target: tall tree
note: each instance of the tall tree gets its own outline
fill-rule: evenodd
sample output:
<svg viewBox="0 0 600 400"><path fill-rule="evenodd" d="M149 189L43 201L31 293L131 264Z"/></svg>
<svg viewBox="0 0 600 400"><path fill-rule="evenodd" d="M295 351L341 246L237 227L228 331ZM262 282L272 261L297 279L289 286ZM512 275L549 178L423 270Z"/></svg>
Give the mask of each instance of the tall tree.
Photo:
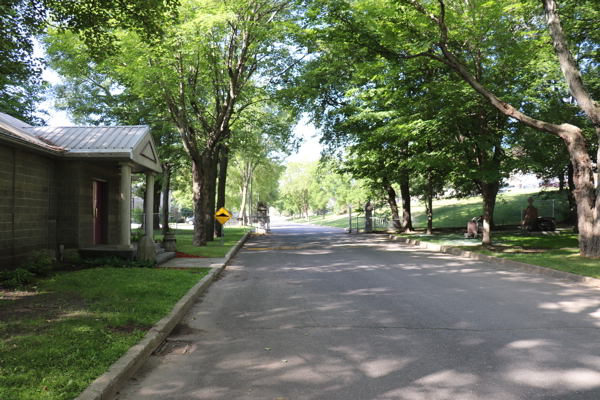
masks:
<svg viewBox="0 0 600 400"><path fill-rule="evenodd" d="M285 35L292 26L289 22L292 17L290 1L236 1L222 3L211 0L190 0L182 2L178 21L165 28L165 39L150 46L142 45L136 35L129 34L123 38L122 47L126 60L119 60L118 71L129 78L140 95L150 92L160 93L181 138L184 147L192 162L194 200L196 217L194 245L203 245L212 231L209 227L213 218L211 189L216 179L216 153L220 144L230 136L230 126L258 99L267 99L269 89L299 61L291 56Z"/></svg>
<svg viewBox="0 0 600 400"><path fill-rule="evenodd" d="M155 141L164 173L155 180L154 207L154 228L158 229L161 218L159 214L162 191L163 207L162 219L164 231L168 230L168 195L170 191L171 175L180 168L185 155L181 143L160 96L156 95L140 97L132 91L124 77L116 75L106 64L93 62L92 50L85 46L78 36L71 32L60 33L52 29L45 38L47 56L50 66L61 75L61 82L53 87L55 109L66 111L71 120L77 124L92 125L148 125L152 127L152 134Z"/></svg>
<svg viewBox="0 0 600 400"><path fill-rule="evenodd" d="M539 23L541 10L530 3L516 0L507 2L463 2L439 0L433 3L414 0L365 1L349 2L334 0L318 7L327 12L329 23L337 25L339 29L351 33L355 44L368 47L391 62L400 64L413 59L434 60L448 67L501 113L530 127L560 137L566 144L574 170L581 255L600 257L600 200L592 180L593 164L587 151L587 143L582 127L566 123L557 123L532 117L523 111L522 104L530 100L518 96L519 90L511 90L508 94L478 78L477 57L486 57L497 61L490 64L491 69L504 69L507 78L519 76L520 68L528 69L548 60L545 36ZM592 100L589 90L584 86L580 69L585 63L577 64L568 48L567 37L563 29L555 0L543 0L543 9L547 22L547 31L564 77L565 83L600 138L600 105ZM595 11L598 7L586 2L581 7L586 7ZM506 87L518 83L509 79ZM484 46L473 46L480 42Z"/></svg>
<svg viewBox="0 0 600 400"><path fill-rule="evenodd" d="M74 0L70 1L54 0L4 0L0 6L0 34L2 38L0 49L0 111L35 124L43 123L42 119L36 115L38 104L42 101L44 85L41 75L44 62L34 56L34 38L44 33L50 21L52 25L62 30L76 32L90 48L95 59L100 59L109 54L114 54L115 47L116 31L124 27L136 30L146 41L156 40L160 38L162 32L161 27L164 20L175 15L178 0L130 0L126 2L118 0Z"/></svg>
<svg viewBox="0 0 600 400"><path fill-rule="evenodd" d="M297 116L274 101L257 103L248 107L247 112L243 115L232 125L230 138L227 142L233 156L232 161L233 166L236 171L236 178L235 186L239 186L241 199L240 217L244 218L246 214L246 202L249 198L248 192L255 173L260 166L266 166L262 169L259 169L260 173L278 177L278 166L286 155L297 148L298 144L293 135L293 129L297 121ZM262 199L267 200L266 195Z"/></svg>
<svg viewBox="0 0 600 400"><path fill-rule="evenodd" d="M295 162L287 165L285 172L280 182L282 200L284 201L286 209L305 217L308 221L313 192L311 189L311 173L314 169L314 163L304 162Z"/></svg>
<svg viewBox="0 0 600 400"><path fill-rule="evenodd" d="M34 46L33 37L41 33L44 27L44 9L40 3L23 0L5 0L0 5L0 34L2 41L0 48L0 111L34 124L42 122L40 118L35 116L36 105L41 99L43 84L41 76L43 61L34 56Z"/></svg>
<svg viewBox="0 0 600 400"><path fill-rule="evenodd" d="M64 32L69 31L77 34L91 51L94 59L98 60L118 52L118 33L124 29L136 31L145 42L155 42L160 41L164 33L163 28L164 24L177 16L179 0L73 0L69 1L59 0L42 0L37 2L31 1L26 3L42 5L47 12L42 19L49 18L54 26Z"/></svg>

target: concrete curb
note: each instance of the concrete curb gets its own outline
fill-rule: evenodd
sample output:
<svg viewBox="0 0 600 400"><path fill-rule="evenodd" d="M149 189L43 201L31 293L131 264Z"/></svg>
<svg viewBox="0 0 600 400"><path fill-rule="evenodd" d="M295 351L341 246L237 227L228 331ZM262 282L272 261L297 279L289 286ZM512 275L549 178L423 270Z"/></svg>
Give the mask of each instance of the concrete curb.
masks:
<svg viewBox="0 0 600 400"><path fill-rule="evenodd" d="M248 231L225 256L225 262L212 267L211 271L184 296L178 302L173 308L170 313L155 324L138 343L131 348L109 368L107 372L99 377L78 396L75 400L106 400L114 398L118 392L138 370L148 358L166 338L198 298L210 285L215 277L222 271L229 260L243 245L253 232Z"/></svg>
<svg viewBox="0 0 600 400"><path fill-rule="evenodd" d="M564 280L568 280L585 286L594 287L600 287L600 279L588 277L548 268L491 256L463 250L449 246L434 244L406 238L389 235L390 239L440 252L457 256L481 261L534 274L551 277Z"/></svg>

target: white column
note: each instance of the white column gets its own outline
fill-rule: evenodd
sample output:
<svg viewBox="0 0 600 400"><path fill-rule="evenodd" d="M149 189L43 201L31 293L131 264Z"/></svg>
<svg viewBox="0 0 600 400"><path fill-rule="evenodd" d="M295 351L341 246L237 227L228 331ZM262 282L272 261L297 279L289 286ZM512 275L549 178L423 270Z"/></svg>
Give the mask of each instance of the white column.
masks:
<svg viewBox="0 0 600 400"><path fill-rule="evenodd" d="M153 237L153 214L154 186L154 182L155 172L146 172L146 194L144 203L145 205L145 235L151 238Z"/></svg>
<svg viewBox="0 0 600 400"><path fill-rule="evenodd" d="M133 164L128 162L120 162L121 169L120 192L120 241L117 249L132 249L131 240L131 173Z"/></svg>

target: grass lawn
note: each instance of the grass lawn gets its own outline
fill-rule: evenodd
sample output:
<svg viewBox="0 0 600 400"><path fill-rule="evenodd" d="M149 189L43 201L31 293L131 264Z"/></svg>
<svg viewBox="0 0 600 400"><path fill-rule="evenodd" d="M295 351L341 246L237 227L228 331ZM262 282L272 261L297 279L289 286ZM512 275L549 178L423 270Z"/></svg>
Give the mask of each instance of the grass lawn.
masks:
<svg viewBox="0 0 600 400"><path fill-rule="evenodd" d="M244 235L248 231L252 229L249 227L225 227L224 234L224 246L221 246L221 238L216 238L211 242L207 242L206 246L199 247L192 244L193 240L193 230L178 230L176 235L177 243L177 251L186 254L212 258L223 258L227 253ZM153 238L162 240L163 236L157 234Z"/></svg>
<svg viewBox="0 0 600 400"><path fill-rule="evenodd" d="M323 219L321 215L317 218L311 218L310 223L316 225L343 228L348 229L348 215L346 214L341 215L335 214L329 214ZM358 215L354 213L352 215L352 227L353 231L357 229L363 232L364 228L364 215L362 214ZM387 227L384 228L374 227L374 231L386 231ZM377 214L375 217L379 217ZM294 221L296 222L300 222L302 221ZM306 222L305 220L302 222Z"/></svg>
<svg viewBox="0 0 600 400"><path fill-rule="evenodd" d="M41 279L35 285L13 290L0 289L0 399L22 400L37 399L73 399L110 366L144 335L149 328L168 313L181 297L210 270L172 270L149 268L94 268L68 272L62 272L53 277Z"/></svg>
<svg viewBox="0 0 600 400"><path fill-rule="evenodd" d="M559 270L590 277L600 278L600 260L580 256L578 235L571 232L563 232L559 235L553 236L524 236L519 233L508 233L497 232L493 233L493 246L482 246L480 239L465 239L463 233L450 233L429 235L421 234L404 234L398 236L407 237L425 242L451 246L470 251Z"/></svg>
<svg viewBox="0 0 600 400"><path fill-rule="evenodd" d="M326 226L338 227L343 228L348 228L348 214L341 215L330 213L325 216L324 219L322 215L318 216L311 216L309 223L317 225ZM304 219L300 219L292 221L299 223L308 222Z"/></svg>
<svg viewBox="0 0 600 400"><path fill-rule="evenodd" d="M519 225L522 218L523 210L528 206L527 199L532 196L535 200L533 205L537 207L540 216L554 217L559 221L563 220L568 211L568 204L565 193L560 193L551 187L548 191L541 192L537 189L517 190L498 194L494 215L495 223L500 226ZM468 221L483 213L483 201L481 197L472 197L465 199L442 199L433 201L433 226L438 229L443 228L466 227ZM312 217L310 222L319 225L348 228L348 216L330 214L322 221L322 216ZM411 212L414 229L424 229L427 225L427 214L423 204L411 204ZM359 216L359 227L362 227L362 212ZM353 209L353 220L358 215ZM376 210L377 215L383 210ZM353 222L354 230L357 223ZM299 219L294 222L304 222Z"/></svg>
<svg viewBox="0 0 600 400"><path fill-rule="evenodd" d="M306 217L300 217L289 220L298 223L306 223L306 222L312 223L322 221L324 221L328 219L339 217L339 215L330 212L325 215L324 217L321 213L321 215L313 215L309 216L309 221L306 221Z"/></svg>

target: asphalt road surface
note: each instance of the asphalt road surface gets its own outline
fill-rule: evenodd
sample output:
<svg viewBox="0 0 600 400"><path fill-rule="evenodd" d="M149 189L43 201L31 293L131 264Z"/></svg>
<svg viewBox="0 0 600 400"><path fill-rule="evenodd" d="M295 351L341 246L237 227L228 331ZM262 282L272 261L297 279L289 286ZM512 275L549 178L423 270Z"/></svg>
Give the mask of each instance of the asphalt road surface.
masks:
<svg viewBox="0 0 600 400"><path fill-rule="evenodd" d="M229 264L222 276L205 293L177 326L157 355L153 355L116 398L120 400L217 399L361 400L376 399L503 399L600 399L600 289L584 287L568 282L510 270L478 261L462 259L386 240L384 235L352 235L333 228L286 224L274 225L272 235L252 237Z"/></svg>

